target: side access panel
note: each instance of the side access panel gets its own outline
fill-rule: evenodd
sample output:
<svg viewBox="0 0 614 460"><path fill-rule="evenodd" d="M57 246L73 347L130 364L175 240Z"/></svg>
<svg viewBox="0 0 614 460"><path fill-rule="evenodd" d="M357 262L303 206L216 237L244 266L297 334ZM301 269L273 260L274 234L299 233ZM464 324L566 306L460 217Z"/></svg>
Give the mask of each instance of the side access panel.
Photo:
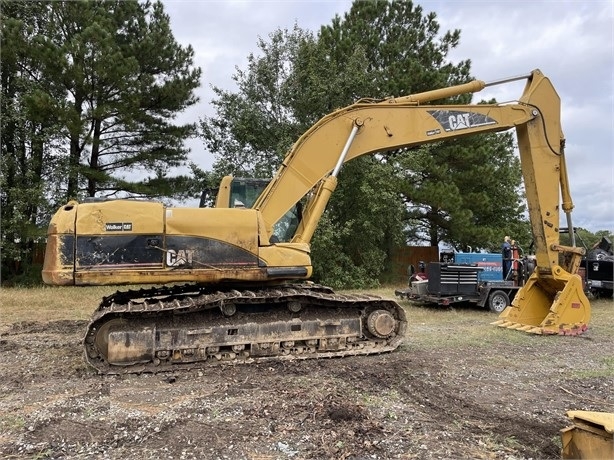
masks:
<svg viewBox="0 0 614 460"><path fill-rule="evenodd" d="M164 206L160 203L121 200L98 203L85 203L79 205L76 218L75 271L104 271L122 269L163 269L163 253L159 248L164 242Z"/></svg>

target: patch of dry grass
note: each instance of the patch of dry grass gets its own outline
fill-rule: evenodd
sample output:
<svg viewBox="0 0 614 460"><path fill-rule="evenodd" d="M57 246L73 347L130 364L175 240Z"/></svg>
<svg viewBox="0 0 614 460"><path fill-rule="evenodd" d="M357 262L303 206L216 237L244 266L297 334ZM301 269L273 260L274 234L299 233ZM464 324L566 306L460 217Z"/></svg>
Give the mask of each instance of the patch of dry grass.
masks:
<svg viewBox="0 0 614 460"><path fill-rule="evenodd" d="M103 297L115 292L118 288L113 286L97 287L56 287L47 286L34 288L0 288L0 326L23 321L36 321L43 322L59 320L87 320L95 310Z"/></svg>

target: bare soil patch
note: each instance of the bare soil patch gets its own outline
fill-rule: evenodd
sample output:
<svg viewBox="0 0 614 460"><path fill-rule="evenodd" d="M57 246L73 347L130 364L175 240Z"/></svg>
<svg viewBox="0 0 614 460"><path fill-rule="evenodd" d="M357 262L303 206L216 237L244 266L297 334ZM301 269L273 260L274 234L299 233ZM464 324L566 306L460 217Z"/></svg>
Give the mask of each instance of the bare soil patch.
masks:
<svg viewBox="0 0 614 460"><path fill-rule="evenodd" d="M559 430L568 425L566 410L614 411L614 301L593 301L593 320L589 333L579 337L539 337L489 326L496 317L485 311L471 309L432 310L403 303L411 325L405 342L397 352L375 356L238 365L223 365L189 371L151 375L99 376L83 360L81 342L87 320L19 321L0 325L0 458L147 458L268 459L299 459L478 458L499 459L560 458Z"/></svg>

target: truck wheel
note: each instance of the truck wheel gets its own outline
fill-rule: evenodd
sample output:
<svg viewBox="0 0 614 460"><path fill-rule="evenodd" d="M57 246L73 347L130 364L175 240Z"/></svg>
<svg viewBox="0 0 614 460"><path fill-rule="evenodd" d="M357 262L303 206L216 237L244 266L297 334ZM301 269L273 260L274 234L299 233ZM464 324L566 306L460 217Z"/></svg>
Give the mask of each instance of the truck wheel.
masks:
<svg viewBox="0 0 614 460"><path fill-rule="evenodd" d="M508 296L505 292L500 290L496 290L490 294L488 301L488 305L490 310L495 313L500 313L504 311L507 306L509 306L510 301Z"/></svg>

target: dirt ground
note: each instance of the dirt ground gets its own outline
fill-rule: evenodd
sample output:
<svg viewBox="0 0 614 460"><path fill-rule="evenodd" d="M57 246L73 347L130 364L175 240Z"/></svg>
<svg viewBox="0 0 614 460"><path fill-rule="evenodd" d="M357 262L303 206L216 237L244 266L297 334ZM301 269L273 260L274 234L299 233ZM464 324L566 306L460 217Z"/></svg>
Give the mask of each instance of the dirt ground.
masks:
<svg viewBox="0 0 614 460"><path fill-rule="evenodd" d="M582 337L539 337L488 325L495 317L487 312L452 310L431 314L405 303L410 323L408 336L401 348L392 353L373 356L243 365L213 365L206 369L152 375L98 376L83 361L81 343L86 321L19 322L0 327L0 458L218 459L304 459L479 458L495 459L560 458L559 430L570 424L565 414L568 409L614 412L614 339L611 327L594 326ZM614 319L614 303L609 299L593 307L610 311L600 317Z"/></svg>

